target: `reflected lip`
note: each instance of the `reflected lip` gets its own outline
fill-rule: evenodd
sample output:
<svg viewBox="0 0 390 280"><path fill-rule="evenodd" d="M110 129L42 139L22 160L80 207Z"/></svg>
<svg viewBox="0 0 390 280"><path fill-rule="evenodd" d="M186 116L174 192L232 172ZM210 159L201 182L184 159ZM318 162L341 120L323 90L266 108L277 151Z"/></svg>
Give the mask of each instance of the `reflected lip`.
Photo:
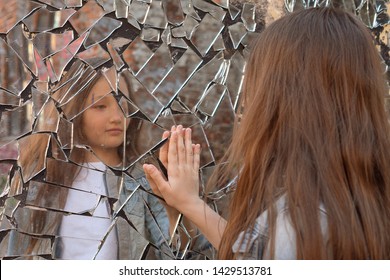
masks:
<svg viewBox="0 0 390 280"><path fill-rule="evenodd" d="M114 128L106 130L108 132L123 132L123 129L119 128Z"/></svg>

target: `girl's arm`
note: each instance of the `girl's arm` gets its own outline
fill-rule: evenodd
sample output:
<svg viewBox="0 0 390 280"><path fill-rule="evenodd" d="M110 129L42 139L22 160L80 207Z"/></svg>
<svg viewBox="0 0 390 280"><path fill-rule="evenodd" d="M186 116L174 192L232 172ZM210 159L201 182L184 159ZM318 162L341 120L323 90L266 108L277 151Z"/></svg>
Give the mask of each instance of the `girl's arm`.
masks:
<svg viewBox="0 0 390 280"><path fill-rule="evenodd" d="M176 127L178 128L172 130L167 153L167 160L168 182L154 165L144 164L144 170L151 185L153 190L164 198L167 204L181 212L187 218L200 230L214 247L218 249L222 235L226 226L226 221L208 206L199 196L199 174L200 152L200 145L193 145L191 139L191 129L187 128L184 132L181 126Z"/></svg>

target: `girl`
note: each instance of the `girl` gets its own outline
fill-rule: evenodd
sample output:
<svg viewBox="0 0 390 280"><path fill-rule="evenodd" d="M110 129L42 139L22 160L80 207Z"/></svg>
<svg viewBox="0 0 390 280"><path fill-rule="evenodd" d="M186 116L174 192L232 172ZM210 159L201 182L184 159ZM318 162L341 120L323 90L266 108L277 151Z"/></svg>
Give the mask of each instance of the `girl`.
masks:
<svg viewBox="0 0 390 280"><path fill-rule="evenodd" d="M173 254L169 247L169 219L176 220L178 214L176 210L169 208L165 209L155 196L148 193L149 186L143 176L131 169L126 169L135 149L130 126L137 126L137 119L128 120L125 116L127 107L123 97L112 92L110 83L102 69L97 72L88 67L76 64L64 79L64 85L53 93L48 104L56 100L56 106L48 107L54 110L43 111L45 124L36 129L40 132L26 137L21 148L19 162L23 181L28 184L27 194L15 212L3 219L2 224L5 228L9 221L14 221L2 243L8 241L6 252L0 257L20 256L24 258L37 258L41 257L60 259L111 259L174 258ZM73 128L73 138L66 142L66 126L56 125L51 134L47 133L48 123L58 123L59 115L58 110ZM41 160L46 162L45 174L34 172L33 170ZM67 142L71 143L67 148L69 154L64 154L58 146L66 147ZM20 177L14 176L15 182ZM47 147L50 141L49 152Z"/></svg>
<svg viewBox="0 0 390 280"><path fill-rule="evenodd" d="M390 259L390 144L388 119L384 107L384 97L387 92L381 61L366 27L354 15L332 8L313 8L288 15L276 21L262 32L253 48L246 73L242 104L243 114L240 124L236 126L233 139L224 159L227 163L219 168L211 184L221 185L233 171L237 176L237 185L230 207L229 221L223 220L218 214L212 211L198 195L198 166L192 151L190 129L172 128L168 151L168 181L151 165L143 165L153 189L161 193L167 203L180 211L198 227L219 251L219 259L243 258L264 259Z"/></svg>

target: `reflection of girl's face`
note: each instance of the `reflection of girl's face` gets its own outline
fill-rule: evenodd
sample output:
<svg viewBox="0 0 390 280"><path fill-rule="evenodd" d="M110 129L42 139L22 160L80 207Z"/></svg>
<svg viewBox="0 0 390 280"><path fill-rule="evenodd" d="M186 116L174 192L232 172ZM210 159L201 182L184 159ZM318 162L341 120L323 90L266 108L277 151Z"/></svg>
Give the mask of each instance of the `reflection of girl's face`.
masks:
<svg viewBox="0 0 390 280"><path fill-rule="evenodd" d="M92 148L96 155L100 157L108 153L117 154L117 149L124 141L126 130L129 124L129 120L125 118L123 113L116 100L112 94L99 93L99 85L103 82L101 78L94 86L89 94L85 105L88 109L83 112L82 119L82 129L88 145Z"/></svg>

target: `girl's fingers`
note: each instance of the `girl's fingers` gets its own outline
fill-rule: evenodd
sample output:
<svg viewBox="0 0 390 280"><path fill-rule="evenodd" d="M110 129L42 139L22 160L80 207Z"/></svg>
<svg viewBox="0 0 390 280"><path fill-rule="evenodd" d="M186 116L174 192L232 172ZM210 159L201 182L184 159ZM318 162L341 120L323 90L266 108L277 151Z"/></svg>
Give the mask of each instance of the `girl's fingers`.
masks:
<svg viewBox="0 0 390 280"><path fill-rule="evenodd" d="M187 164L193 164L193 148L192 141L191 137L192 137L191 129L189 128L188 127L185 131L185 140L186 158Z"/></svg>
<svg viewBox="0 0 390 280"><path fill-rule="evenodd" d="M165 166L165 163L171 167L171 172L184 164L191 165L193 168L195 163L197 167L195 169L199 169L200 145L196 145L192 144L192 130L189 128L183 129L182 125L178 125L177 127L173 126L171 130L171 136L169 140L169 144L164 145L160 150L160 159ZM167 137L169 132L163 132L163 139ZM195 150L198 153L195 159Z"/></svg>
<svg viewBox="0 0 390 280"><path fill-rule="evenodd" d="M200 144L196 144L194 148L194 155L193 162L194 166L193 167L195 171L198 171L200 167L200 153L201 149Z"/></svg>
<svg viewBox="0 0 390 280"><path fill-rule="evenodd" d="M186 163L186 149L185 147L183 134L184 132L183 128L180 124L177 128L177 146L178 160L178 164L181 166Z"/></svg>
<svg viewBox="0 0 390 280"><path fill-rule="evenodd" d="M177 141L178 143L178 133L177 128L172 127L170 141L169 139L168 153L168 157L167 155L168 161L168 167L173 166L177 166L178 162ZM169 170L171 168L167 168L169 172Z"/></svg>

